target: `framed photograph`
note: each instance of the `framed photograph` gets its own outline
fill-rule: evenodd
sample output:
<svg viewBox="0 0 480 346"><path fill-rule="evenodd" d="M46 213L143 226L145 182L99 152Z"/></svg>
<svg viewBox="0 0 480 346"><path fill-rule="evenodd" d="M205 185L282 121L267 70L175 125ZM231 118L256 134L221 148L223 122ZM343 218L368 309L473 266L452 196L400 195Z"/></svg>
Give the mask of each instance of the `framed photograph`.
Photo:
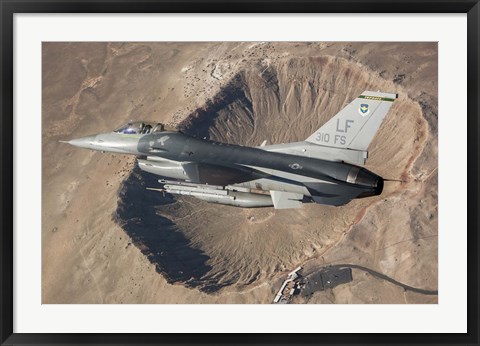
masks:
<svg viewBox="0 0 480 346"><path fill-rule="evenodd" d="M1 340L2 344L239 344L288 343L311 344L478 344L478 231L479 1L409 2L316 2L132 2L2 1L2 127Z"/></svg>

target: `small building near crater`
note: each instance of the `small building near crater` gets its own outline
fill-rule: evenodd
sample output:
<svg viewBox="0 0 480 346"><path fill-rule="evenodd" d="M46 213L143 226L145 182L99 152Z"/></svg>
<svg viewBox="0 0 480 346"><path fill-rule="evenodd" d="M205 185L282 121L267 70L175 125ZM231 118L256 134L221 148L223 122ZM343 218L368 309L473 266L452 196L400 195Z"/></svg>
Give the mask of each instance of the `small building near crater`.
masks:
<svg viewBox="0 0 480 346"><path fill-rule="evenodd" d="M309 296L315 292L315 291L324 290L335 287L339 285L351 282L353 280L351 268L326 268L314 273L309 275L302 278L302 284L301 295L305 297Z"/></svg>

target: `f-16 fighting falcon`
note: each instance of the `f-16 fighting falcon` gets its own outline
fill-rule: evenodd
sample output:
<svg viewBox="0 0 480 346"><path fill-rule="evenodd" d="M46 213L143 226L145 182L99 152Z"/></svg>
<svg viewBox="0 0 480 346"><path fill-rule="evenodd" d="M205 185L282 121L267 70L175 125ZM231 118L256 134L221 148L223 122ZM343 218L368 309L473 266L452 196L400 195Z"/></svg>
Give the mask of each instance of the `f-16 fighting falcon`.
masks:
<svg viewBox="0 0 480 346"><path fill-rule="evenodd" d="M365 164L368 154L368 147L398 94L365 91L304 141L284 144L268 145L263 144L258 147L246 147L196 138L168 128L164 125L144 122L131 122L114 131L71 140L66 143L79 147L138 156L138 165L142 170L163 177L159 181L163 186L150 189L169 193L192 196L210 202L243 207L273 207L277 209L299 208L303 203L313 202L326 205L343 206L353 199L381 195L385 179L360 166Z"/></svg>

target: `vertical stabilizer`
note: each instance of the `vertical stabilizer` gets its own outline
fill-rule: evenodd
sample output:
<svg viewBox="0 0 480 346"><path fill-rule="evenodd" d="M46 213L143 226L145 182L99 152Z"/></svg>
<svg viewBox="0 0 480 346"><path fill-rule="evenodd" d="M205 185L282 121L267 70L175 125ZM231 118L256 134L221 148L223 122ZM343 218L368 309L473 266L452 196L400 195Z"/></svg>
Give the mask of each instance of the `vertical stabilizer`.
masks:
<svg viewBox="0 0 480 346"><path fill-rule="evenodd" d="M313 134L305 140L306 142L329 147L362 151L366 151L394 101L399 96L396 94L379 92L365 91L352 102L343 109Z"/></svg>

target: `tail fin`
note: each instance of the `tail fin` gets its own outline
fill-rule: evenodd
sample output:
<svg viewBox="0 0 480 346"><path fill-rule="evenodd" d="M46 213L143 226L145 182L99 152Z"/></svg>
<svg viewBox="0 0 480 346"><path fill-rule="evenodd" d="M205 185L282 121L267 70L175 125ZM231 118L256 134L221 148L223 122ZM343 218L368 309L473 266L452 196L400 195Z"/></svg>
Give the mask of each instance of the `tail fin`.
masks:
<svg viewBox="0 0 480 346"><path fill-rule="evenodd" d="M370 143L373 139L377 131L395 99L398 98L398 94L365 91L357 98L343 109L313 134L305 140L314 144L331 147L345 149L351 149L361 151L366 151Z"/></svg>

